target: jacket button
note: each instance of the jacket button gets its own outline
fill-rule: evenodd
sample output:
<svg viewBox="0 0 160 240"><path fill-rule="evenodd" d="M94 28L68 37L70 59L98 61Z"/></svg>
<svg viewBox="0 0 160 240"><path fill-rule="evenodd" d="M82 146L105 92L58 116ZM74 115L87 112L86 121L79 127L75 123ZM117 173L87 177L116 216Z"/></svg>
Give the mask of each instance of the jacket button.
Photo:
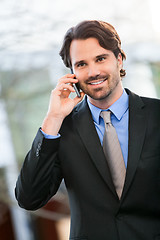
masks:
<svg viewBox="0 0 160 240"><path fill-rule="evenodd" d="M37 149L36 152L36 157L39 157L39 153L41 149L41 143L38 143Z"/></svg>

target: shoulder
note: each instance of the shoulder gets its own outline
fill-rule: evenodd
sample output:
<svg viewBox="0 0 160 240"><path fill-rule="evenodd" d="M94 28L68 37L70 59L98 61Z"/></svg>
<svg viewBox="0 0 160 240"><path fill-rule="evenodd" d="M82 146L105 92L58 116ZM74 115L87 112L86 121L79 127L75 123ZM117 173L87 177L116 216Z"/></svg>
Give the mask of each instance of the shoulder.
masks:
<svg viewBox="0 0 160 240"><path fill-rule="evenodd" d="M142 103L149 105L147 104L155 105L159 106L160 104L160 99L156 98L147 97L141 96L135 93L134 93L128 89L125 89L127 93L128 94L130 99L134 101L138 101L137 100L144 102Z"/></svg>
<svg viewBox="0 0 160 240"><path fill-rule="evenodd" d="M145 103L151 105L149 104L154 105L156 106L156 105L159 106L160 106L160 99L156 98L144 97L143 96L141 97L144 102Z"/></svg>
<svg viewBox="0 0 160 240"><path fill-rule="evenodd" d="M141 109L145 110L147 116L151 115L156 118L157 116L159 120L160 118L160 99L156 98L152 98L148 97L140 96L134 93L127 89L126 90L126 91L129 96L129 105L130 109L135 110L135 112L140 110Z"/></svg>

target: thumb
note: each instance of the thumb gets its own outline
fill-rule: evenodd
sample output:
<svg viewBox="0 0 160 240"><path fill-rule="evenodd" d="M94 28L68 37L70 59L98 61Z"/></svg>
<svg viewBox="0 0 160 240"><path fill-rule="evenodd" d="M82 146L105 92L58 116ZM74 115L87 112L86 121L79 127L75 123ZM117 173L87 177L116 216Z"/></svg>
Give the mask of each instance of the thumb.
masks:
<svg viewBox="0 0 160 240"><path fill-rule="evenodd" d="M83 98L85 94L84 92L80 92L81 96L81 97L76 96L73 100L74 100L74 104L75 106L81 101L82 101Z"/></svg>

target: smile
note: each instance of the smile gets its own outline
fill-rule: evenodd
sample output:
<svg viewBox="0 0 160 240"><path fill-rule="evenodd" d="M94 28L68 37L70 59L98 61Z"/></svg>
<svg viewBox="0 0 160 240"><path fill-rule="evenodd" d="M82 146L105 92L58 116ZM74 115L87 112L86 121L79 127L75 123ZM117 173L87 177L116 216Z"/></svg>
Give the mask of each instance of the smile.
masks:
<svg viewBox="0 0 160 240"><path fill-rule="evenodd" d="M91 85L98 85L102 83L108 79L106 78L103 80L95 82L96 81L93 82L88 83Z"/></svg>
<svg viewBox="0 0 160 240"><path fill-rule="evenodd" d="M103 82L104 82L104 80L102 81L90 83L91 85L95 85L100 84Z"/></svg>

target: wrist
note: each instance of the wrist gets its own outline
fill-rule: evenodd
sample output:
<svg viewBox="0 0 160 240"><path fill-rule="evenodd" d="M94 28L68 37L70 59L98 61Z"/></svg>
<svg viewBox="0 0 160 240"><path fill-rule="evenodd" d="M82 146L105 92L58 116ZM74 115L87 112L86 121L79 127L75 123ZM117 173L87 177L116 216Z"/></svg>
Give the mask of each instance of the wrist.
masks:
<svg viewBox="0 0 160 240"><path fill-rule="evenodd" d="M62 123L64 119L65 118L59 117L55 117L47 115L44 120L42 124L41 128L43 132L49 135L53 135L56 136L58 134L61 127Z"/></svg>

